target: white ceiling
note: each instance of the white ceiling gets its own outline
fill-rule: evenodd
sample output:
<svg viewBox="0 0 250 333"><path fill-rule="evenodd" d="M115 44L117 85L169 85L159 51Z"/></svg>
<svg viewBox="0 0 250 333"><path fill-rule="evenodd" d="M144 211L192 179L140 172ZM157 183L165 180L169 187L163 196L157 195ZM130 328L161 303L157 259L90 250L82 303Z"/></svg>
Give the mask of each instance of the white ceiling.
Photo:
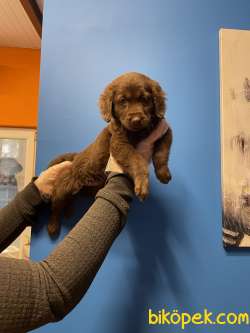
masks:
<svg viewBox="0 0 250 333"><path fill-rule="evenodd" d="M0 0L0 47L11 47L30 48L39 49L41 45L41 39L30 20L19 0ZM42 1L40 1L42 6Z"/></svg>

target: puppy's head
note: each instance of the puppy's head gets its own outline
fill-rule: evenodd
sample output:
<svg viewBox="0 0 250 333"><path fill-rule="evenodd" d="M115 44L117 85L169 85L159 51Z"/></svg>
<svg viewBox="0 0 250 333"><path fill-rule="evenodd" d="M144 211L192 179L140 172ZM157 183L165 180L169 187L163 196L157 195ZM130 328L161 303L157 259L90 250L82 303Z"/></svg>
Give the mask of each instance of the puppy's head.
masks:
<svg viewBox="0 0 250 333"><path fill-rule="evenodd" d="M154 118L163 118L165 113L165 93L157 82L142 74L133 72L132 72L121 75L109 84L101 95L99 101L100 110L105 121L109 122L112 117L120 121L121 123L127 130L136 132L146 128L150 125L151 120Z"/></svg>

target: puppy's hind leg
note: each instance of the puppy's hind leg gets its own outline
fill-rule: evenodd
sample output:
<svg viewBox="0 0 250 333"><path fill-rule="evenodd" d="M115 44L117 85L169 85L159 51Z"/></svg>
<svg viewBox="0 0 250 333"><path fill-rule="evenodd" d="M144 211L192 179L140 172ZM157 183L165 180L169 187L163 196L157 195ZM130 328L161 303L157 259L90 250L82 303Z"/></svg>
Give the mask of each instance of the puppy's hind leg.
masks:
<svg viewBox="0 0 250 333"><path fill-rule="evenodd" d="M57 236L60 230L60 219L65 207L72 201L72 195L79 191L80 184L75 180L73 176L72 167L70 167L61 171L56 180L54 186L52 197L52 210L48 225L48 231L49 235L53 237Z"/></svg>

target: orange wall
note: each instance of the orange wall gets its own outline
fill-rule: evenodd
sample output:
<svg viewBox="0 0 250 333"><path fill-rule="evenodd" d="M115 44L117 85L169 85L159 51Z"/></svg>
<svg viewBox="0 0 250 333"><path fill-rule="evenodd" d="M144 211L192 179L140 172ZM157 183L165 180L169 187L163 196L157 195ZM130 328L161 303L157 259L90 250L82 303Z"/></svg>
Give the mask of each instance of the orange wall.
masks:
<svg viewBox="0 0 250 333"><path fill-rule="evenodd" d="M40 63L40 50L25 49L17 48L0 48L0 126L37 128L38 110L39 77Z"/></svg>

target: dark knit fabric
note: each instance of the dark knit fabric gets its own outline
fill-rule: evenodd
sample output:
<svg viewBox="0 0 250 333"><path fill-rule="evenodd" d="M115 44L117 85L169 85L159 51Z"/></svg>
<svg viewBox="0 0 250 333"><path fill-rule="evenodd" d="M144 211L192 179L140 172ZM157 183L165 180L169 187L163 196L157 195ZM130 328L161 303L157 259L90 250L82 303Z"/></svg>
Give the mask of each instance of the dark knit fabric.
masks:
<svg viewBox="0 0 250 333"><path fill-rule="evenodd" d="M113 242L122 229L133 195L133 182L124 175L111 173L104 188L97 193L95 202L77 224L46 259L40 262L36 262L0 257L0 333L22 333L36 328L47 323L60 320L79 302L92 282ZM7 206L0 210L0 247L2 251L27 225L33 225L42 202L39 192L34 183L30 183L23 191L19 192L13 201Z"/></svg>

